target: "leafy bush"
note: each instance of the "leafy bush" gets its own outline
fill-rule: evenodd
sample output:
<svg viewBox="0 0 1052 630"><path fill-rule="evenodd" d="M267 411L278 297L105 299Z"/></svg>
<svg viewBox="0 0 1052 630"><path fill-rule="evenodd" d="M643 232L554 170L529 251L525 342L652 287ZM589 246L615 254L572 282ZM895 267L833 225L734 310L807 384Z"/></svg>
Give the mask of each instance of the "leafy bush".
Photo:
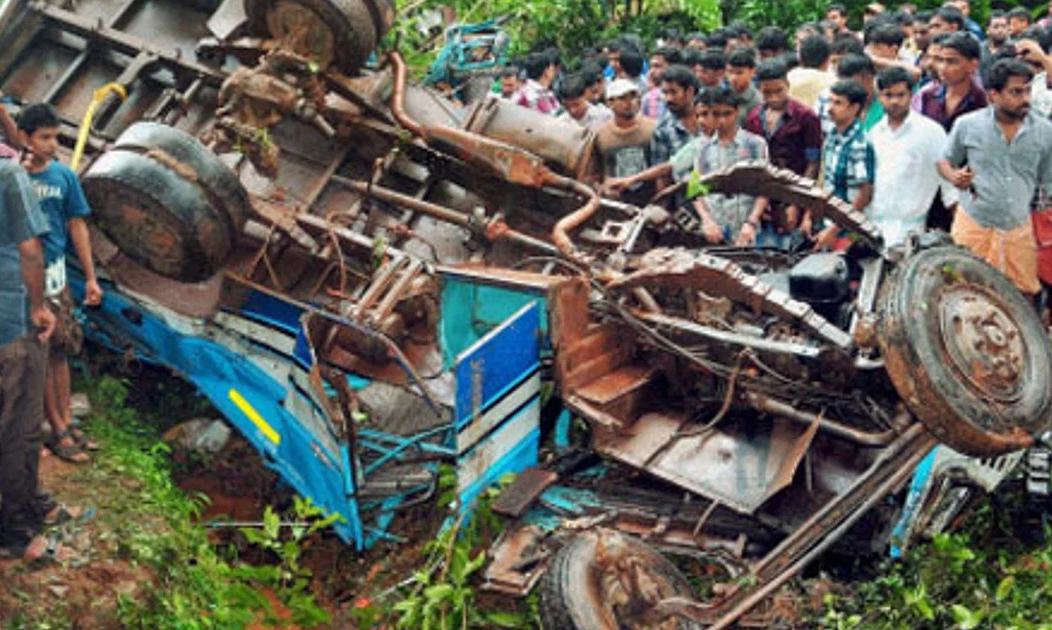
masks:
<svg viewBox="0 0 1052 630"><path fill-rule="evenodd" d="M425 555L422 567L412 575L412 585L392 608L398 618L397 627L406 629L467 630L471 628L522 628L534 625L524 614L505 611L483 611L477 606L474 582L486 561L486 548L503 526L502 520L491 510L490 504L499 494L501 488L493 487L483 492L469 516L462 514L435 539L422 547ZM456 472L449 466L441 468L439 479L439 505L455 504ZM501 480L500 487L504 487L512 481L513 474Z"/></svg>
<svg viewBox="0 0 1052 630"><path fill-rule="evenodd" d="M1047 541L1038 547L1022 544L1005 521L1019 506L1003 510L987 505L980 514L975 515L964 532L938 535L933 542L913 549L903 563L888 561L879 577L856 586L850 597L827 595L825 612L820 621L821 628L910 629L942 629L1005 628L1052 630L1052 599L1047 596L1052 583L1048 577L1052 564L1052 548Z"/></svg>
<svg viewBox="0 0 1052 630"><path fill-rule="evenodd" d="M768 0L724 0L723 5L725 20L741 19L755 28L771 25L783 27L791 34L801 24L823 19L827 6L832 3L827 0L782 0L775 2ZM993 8L1008 9L1018 6L1030 7L1034 4L1021 0L971 0L971 17L984 27ZM842 2L848 10L852 28L861 28L864 7L872 0L848 0ZM914 2L920 10L933 10L941 7L945 0L918 0ZM1034 10L1035 15L1044 13L1046 4L1042 4ZM885 2L884 4L893 10L899 3Z"/></svg>

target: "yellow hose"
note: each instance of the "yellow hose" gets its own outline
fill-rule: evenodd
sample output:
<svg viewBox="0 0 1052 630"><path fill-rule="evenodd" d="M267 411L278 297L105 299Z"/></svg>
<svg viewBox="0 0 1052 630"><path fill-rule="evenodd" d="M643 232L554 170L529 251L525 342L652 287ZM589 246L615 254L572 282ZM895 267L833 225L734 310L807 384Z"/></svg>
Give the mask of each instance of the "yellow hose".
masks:
<svg viewBox="0 0 1052 630"><path fill-rule="evenodd" d="M90 132L91 126L96 110L110 92L116 93L123 102L127 97L127 90L121 83L111 82L95 90L93 97L84 115L78 134L77 140L70 164L71 168L76 171L85 149Z"/></svg>

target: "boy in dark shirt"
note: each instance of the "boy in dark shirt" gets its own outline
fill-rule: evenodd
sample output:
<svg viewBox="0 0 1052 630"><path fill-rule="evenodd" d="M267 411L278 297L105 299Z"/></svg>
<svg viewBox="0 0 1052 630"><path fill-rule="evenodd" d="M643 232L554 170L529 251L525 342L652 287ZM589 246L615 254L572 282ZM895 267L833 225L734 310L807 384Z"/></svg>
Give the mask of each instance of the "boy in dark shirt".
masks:
<svg viewBox="0 0 1052 630"><path fill-rule="evenodd" d="M787 67L779 60L769 60L762 63L757 72L763 103L750 114L745 125L745 129L767 140L771 163L780 168L786 168L803 177L817 179L821 162L822 142L821 124L817 114L801 102L791 98ZM802 238L797 230L801 217L797 206L774 203L764 220L757 241L762 246L793 249Z"/></svg>

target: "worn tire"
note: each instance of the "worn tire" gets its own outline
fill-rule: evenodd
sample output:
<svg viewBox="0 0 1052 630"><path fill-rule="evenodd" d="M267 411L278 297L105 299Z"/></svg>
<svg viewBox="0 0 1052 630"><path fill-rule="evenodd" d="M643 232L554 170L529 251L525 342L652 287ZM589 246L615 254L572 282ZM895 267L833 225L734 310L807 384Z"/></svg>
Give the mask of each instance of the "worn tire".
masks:
<svg viewBox="0 0 1052 630"><path fill-rule="evenodd" d="M394 18L393 2L388 0L245 0L245 8L251 30L258 35L280 40L287 39L290 33L305 22L309 25L310 36L297 42L294 48L295 52L314 59L323 69L333 64L346 73L356 72L366 60L392 25Z"/></svg>
<svg viewBox="0 0 1052 630"><path fill-rule="evenodd" d="M235 174L215 155L188 134L164 125L143 122L133 125L120 136L112 149L98 159L83 178L84 190L95 213L96 223L123 253L156 273L182 282L199 282L223 269L251 212L249 198Z"/></svg>
<svg viewBox="0 0 1052 630"><path fill-rule="evenodd" d="M959 247L941 246L923 250L901 263L882 290L879 308L881 345L889 377L911 412L941 441L963 453L975 456L992 456L1024 447L1027 434L1039 434L1052 427L1052 346L1032 306L1002 274Z"/></svg>
<svg viewBox="0 0 1052 630"><path fill-rule="evenodd" d="M542 627L546 630L607 630L612 627L626 627L617 623L614 611L605 605L604 598L596 593L595 572L596 537L590 532L575 537L554 555L542 582L541 599L541 609ZM633 555L643 560L650 570L650 574L664 582L663 594L667 597L674 596L692 597L692 589L684 576L670 561L641 541L625 536L625 540ZM680 630L701 629L700 625L684 620L679 620L674 627ZM609 620L614 620L614 625L608 624Z"/></svg>

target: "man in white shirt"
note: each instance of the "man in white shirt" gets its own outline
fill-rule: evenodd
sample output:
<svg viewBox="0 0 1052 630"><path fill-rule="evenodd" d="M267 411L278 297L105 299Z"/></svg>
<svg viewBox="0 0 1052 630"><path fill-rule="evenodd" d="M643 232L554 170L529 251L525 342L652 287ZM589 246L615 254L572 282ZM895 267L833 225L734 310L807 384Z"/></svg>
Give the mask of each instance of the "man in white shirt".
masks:
<svg viewBox="0 0 1052 630"><path fill-rule="evenodd" d="M957 190L939 176L937 164L944 154L948 141L946 132L938 123L911 109L910 104L913 82L911 76L904 68L892 67L879 72L877 79L877 89L886 114L870 131L870 138L876 154L877 164L873 201L866 215L880 227L887 246L901 244L911 232L924 231L928 211L936 193L941 189L945 206L949 208L958 202Z"/></svg>
<svg viewBox="0 0 1052 630"><path fill-rule="evenodd" d="M789 71L787 78L789 83L789 95L812 109L817 107L819 95L836 83L837 77L835 73L830 71L830 60L831 50L829 42L820 35L814 35L803 40L799 46L800 66Z"/></svg>

